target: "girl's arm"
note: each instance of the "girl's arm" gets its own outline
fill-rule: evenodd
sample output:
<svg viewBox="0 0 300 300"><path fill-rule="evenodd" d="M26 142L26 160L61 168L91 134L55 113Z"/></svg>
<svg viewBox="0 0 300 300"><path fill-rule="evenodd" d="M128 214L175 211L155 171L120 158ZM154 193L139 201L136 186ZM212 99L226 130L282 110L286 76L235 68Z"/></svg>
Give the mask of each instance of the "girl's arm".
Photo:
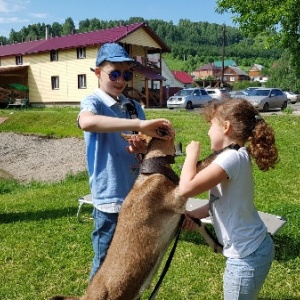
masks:
<svg viewBox="0 0 300 300"><path fill-rule="evenodd" d="M227 173L219 166L213 162L205 168L198 173L197 174L196 166L198 159L200 151L200 143L192 141L186 148L186 158L181 172L179 186L178 185L179 192L182 196L187 197L193 197L207 191L215 186L221 182L227 179Z"/></svg>

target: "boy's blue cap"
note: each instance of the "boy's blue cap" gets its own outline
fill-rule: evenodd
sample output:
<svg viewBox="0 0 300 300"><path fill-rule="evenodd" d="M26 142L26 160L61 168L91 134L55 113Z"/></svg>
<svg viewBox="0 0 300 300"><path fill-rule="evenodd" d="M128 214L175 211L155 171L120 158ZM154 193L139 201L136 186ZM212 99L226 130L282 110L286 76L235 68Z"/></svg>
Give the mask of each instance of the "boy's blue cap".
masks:
<svg viewBox="0 0 300 300"><path fill-rule="evenodd" d="M96 60L96 66L99 66L103 61L114 62L131 62L135 61L133 58L129 57L128 53L125 51L123 47L116 43L106 43L99 48Z"/></svg>

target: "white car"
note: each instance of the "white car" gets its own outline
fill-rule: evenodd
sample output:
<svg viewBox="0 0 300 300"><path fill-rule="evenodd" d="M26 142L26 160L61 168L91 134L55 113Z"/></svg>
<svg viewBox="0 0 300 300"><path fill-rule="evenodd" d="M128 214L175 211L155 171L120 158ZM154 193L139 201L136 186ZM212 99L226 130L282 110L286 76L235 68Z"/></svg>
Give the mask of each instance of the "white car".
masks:
<svg viewBox="0 0 300 300"><path fill-rule="evenodd" d="M293 92L288 91L284 91L284 93L287 95L288 103L296 104L295 103L300 101L300 95Z"/></svg>
<svg viewBox="0 0 300 300"><path fill-rule="evenodd" d="M230 97L233 98L242 98L248 94L242 90L237 90L239 91L233 91L229 92Z"/></svg>
<svg viewBox="0 0 300 300"><path fill-rule="evenodd" d="M184 88L173 96L170 97L167 101L167 106L169 109L180 108L192 109L196 107L201 107L213 100L211 96L206 92L204 88Z"/></svg>
<svg viewBox="0 0 300 300"><path fill-rule="evenodd" d="M205 89L210 96L215 99L220 100L227 98L230 98L230 95L228 91L224 88L218 89L220 88L207 88Z"/></svg>

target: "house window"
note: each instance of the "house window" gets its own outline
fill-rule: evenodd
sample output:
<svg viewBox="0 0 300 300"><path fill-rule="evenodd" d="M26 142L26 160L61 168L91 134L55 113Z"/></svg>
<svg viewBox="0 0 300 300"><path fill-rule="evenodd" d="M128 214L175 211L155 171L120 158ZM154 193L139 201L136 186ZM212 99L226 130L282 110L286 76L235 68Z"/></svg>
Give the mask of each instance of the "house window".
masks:
<svg viewBox="0 0 300 300"><path fill-rule="evenodd" d="M56 50L51 50L50 53L50 61L58 61L58 51Z"/></svg>
<svg viewBox="0 0 300 300"><path fill-rule="evenodd" d="M52 90L60 89L59 88L59 76L52 76L51 78L51 82Z"/></svg>
<svg viewBox="0 0 300 300"><path fill-rule="evenodd" d="M86 48L82 47L81 48L77 48L77 59L87 58L86 57Z"/></svg>
<svg viewBox="0 0 300 300"><path fill-rule="evenodd" d="M85 89L87 87L86 82L86 75L84 74L80 74L82 75L78 75L78 88L81 89Z"/></svg>
<svg viewBox="0 0 300 300"><path fill-rule="evenodd" d="M22 65L23 64L23 60L21 55L17 55L19 56L16 56L16 65Z"/></svg>
<svg viewBox="0 0 300 300"><path fill-rule="evenodd" d="M233 76L231 76L230 79L231 82L235 82L235 77Z"/></svg>

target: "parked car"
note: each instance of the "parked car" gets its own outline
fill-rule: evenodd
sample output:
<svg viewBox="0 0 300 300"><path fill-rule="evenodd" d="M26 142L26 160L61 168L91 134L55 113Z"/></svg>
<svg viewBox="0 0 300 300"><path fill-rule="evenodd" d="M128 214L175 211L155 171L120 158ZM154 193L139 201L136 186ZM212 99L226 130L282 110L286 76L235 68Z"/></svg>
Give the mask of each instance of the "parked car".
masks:
<svg viewBox="0 0 300 300"><path fill-rule="evenodd" d="M253 90L249 96L245 96L244 98L251 102L254 106L256 108L259 110L266 112L270 109L272 109L279 108L283 110L287 107L287 97L286 95L281 89L277 88L258 88L254 90Z"/></svg>
<svg viewBox="0 0 300 300"><path fill-rule="evenodd" d="M253 91L259 88L262 88L260 87L249 87L243 90L243 92L247 95L251 95Z"/></svg>
<svg viewBox="0 0 300 300"><path fill-rule="evenodd" d="M295 103L300 101L300 95L290 91L285 91L283 92L287 95L288 103L290 103L295 104Z"/></svg>
<svg viewBox="0 0 300 300"><path fill-rule="evenodd" d="M233 98L242 98L248 94L243 90L239 90L237 91L233 91L229 92L230 97Z"/></svg>
<svg viewBox="0 0 300 300"><path fill-rule="evenodd" d="M230 96L227 90L225 89L211 88L207 88L205 89L210 96L215 99L220 100L224 99L225 98L230 98Z"/></svg>
<svg viewBox="0 0 300 300"><path fill-rule="evenodd" d="M204 88L185 88L175 94L175 95L170 97L167 101L167 107L170 109L179 108L183 108L192 109L196 107L201 107L213 100L211 96L206 92Z"/></svg>

